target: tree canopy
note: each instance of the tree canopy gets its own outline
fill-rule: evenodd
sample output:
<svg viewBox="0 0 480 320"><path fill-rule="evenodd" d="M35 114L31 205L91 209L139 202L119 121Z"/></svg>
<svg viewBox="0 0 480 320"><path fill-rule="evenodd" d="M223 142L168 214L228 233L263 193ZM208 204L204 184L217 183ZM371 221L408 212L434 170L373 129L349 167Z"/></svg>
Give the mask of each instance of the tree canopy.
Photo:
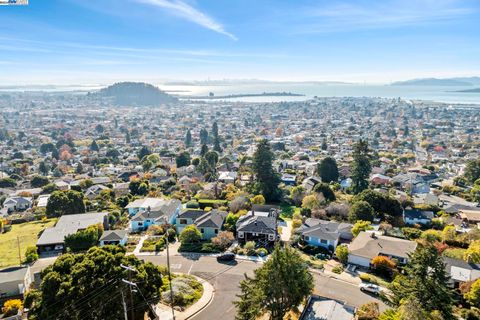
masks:
<svg viewBox="0 0 480 320"><path fill-rule="evenodd" d="M317 171L318 174L322 180L322 182L328 183L333 182L337 182L339 177L339 173L337 163L335 159L331 157L327 157L323 159L322 159L318 166Z"/></svg>
<svg viewBox="0 0 480 320"><path fill-rule="evenodd" d="M131 281L137 284L137 291L132 294L133 305L129 299L125 299L129 313L133 312L134 320L144 319L144 315L149 309L149 303L153 305L159 302L162 284L162 275L166 271L148 262L144 262L132 255L126 256L124 248L119 246L93 247L85 254L66 254L59 257L54 264L42 271L42 282L39 290L31 290L26 297L26 306L30 308L29 319L39 320L44 319L64 319L69 320L92 319L122 319L124 311L121 306L122 292L127 293L127 289L121 279L128 279L128 271L122 268L121 264L133 267L135 271L131 273Z"/></svg>
<svg viewBox="0 0 480 320"><path fill-rule="evenodd" d="M255 191L262 194L267 202L272 201L279 200L281 193L278 187L280 180L279 175L274 170L272 166L274 155L267 140L263 139L257 145L257 149L254 154L253 159L253 169L256 179L254 186Z"/></svg>
<svg viewBox="0 0 480 320"><path fill-rule="evenodd" d="M355 194L357 194L366 189L367 189L369 184L368 179L371 172L370 153L367 141L360 139L354 146L353 159L354 159L351 172L352 185L352 189Z"/></svg>
<svg viewBox="0 0 480 320"><path fill-rule="evenodd" d="M289 246L281 248L278 244L269 258L261 267L255 270L253 278L247 277L241 282L240 287L242 292L238 296L239 300L235 302L237 309L236 320L249 320L254 319L264 313L268 312L272 320L282 320L285 314L289 311L297 308L304 299L309 296L313 289L313 278L306 265L297 251Z"/></svg>
<svg viewBox="0 0 480 320"><path fill-rule="evenodd" d="M83 201L83 193L74 190L62 191L58 191L54 191L50 196L48 200L46 208L46 212L47 216L52 217L57 217L61 216L65 214L70 214L85 213L85 205Z"/></svg>

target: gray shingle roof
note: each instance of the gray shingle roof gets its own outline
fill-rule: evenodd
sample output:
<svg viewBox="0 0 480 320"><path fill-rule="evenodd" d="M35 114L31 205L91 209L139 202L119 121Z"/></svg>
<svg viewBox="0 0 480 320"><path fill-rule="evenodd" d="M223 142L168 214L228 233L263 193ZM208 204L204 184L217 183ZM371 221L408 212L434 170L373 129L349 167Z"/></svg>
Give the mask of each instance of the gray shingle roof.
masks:
<svg viewBox="0 0 480 320"><path fill-rule="evenodd" d="M128 231L126 230L106 230L108 231L104 231L99 241L119 241L125 238L125 237L128 233Z"/></svg>
<svg viewBox="0 0 480 320"><path fill-rule="evenodd" d="M372 234L367 232L361 232L352 242L349 246L349 250L350 254L372 259L380 254L396 256L396 257L407 258L409 253L412 253L417 247L417 242L386 236L378 236L372 237Z"/></svg>
<svg viewBox="0 0 480 320"><path fill-rule="evenodd" d="M76 233L79 229L85 229L90 226L96 224L104 222L104 217L108 215L108 213L83 213L85 214L64 215L59 219L54 227L48 228L44 230L37 242L37 246L40 245L44 245L64 243L65 236Z"/></svg>
<svg viewBox="0 0 480 320"><path fill-rule="evenodd" d="M225 219L227 215L227 213L223 211L213 210L211 211L206 213L200 217L195 220L195 225L198 227L207 227L216 228L220 229L222 226Z"/></svg>
<svg viewBox="0 0 480 320"><path fill-rule="evenodd" d="M249 214L244 216L240 217L236 224L237 231L248 232L260 233L265 234L271 234L276 232L276 217L261 216L257 216Z"/></svg>

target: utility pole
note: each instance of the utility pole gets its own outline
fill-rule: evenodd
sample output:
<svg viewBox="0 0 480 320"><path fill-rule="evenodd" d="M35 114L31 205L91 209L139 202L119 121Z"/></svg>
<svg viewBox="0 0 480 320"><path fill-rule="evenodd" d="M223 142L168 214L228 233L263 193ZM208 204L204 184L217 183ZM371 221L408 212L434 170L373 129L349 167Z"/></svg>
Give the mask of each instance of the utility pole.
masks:
<svg viewBox="0 0 480 320"><path fill-rule="evenodd" d="M23 264L22 263L21 255L20 244L19 237L17 235L17 243L18 249L19 265Z"/></svg>
<svg viewBox="0 0 480 320"><path fill-rule="evenodd" d="M130 315L132 320L134 319L133 299L132 286L133 285L129 285L129 291L130 309ZM128 272L128 284L132 284L132 278L131 273L132 271L136 271L133 267L122 265L121 266L122 268L127 270Z"/></svg>
<svg viewBox="0 0 480 320"><path fill-rule="evenodd" d="M128 320L127 307L125 300L123 289L120 286L120 290L122 299L122 303L124 311L124 319L127 320Z"/></svg>
<svg viewBox="0 0 480 320"><path fill-rule="evenodd" d="M172 320L175 320L174 305L174 299L172 285L171 272L170 268L169 249L169 239L168 241L169 233L167 228L166 236L166 240L167 258L167 267L169 283L170 293L171 304L172 316Z"/></svg>

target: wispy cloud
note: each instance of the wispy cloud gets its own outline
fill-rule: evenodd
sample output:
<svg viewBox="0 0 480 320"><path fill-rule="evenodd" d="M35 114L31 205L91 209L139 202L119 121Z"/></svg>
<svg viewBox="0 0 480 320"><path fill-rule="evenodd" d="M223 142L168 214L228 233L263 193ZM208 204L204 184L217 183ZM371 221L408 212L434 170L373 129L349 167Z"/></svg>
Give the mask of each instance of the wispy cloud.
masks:
<svg viewBox="0 0 480 320"><path fill-rule="evenodd" d="M190 5L180 0L134 0L137 2L152 5L166 10L170 13L188 20L201 26L216 32L227 36L234 40L238 40L236 36L231 33L227 32L222 24L218 22L213 18Z"/></svg>
<svg viewBox="0 0 480 320"><path fill-rule="evenodd" d="M337 3L333 5L310 7L304 10L301 15L305 23L301 23L295 33L320 33L337 32L364 29L379 29L423 25L443 22L454 21L464 16L472 14L478 11L478 7L469 5L468 1L450 0L419 0L415 1L395 0L388 0L384 1L373 1L347 2Z"/></svg>

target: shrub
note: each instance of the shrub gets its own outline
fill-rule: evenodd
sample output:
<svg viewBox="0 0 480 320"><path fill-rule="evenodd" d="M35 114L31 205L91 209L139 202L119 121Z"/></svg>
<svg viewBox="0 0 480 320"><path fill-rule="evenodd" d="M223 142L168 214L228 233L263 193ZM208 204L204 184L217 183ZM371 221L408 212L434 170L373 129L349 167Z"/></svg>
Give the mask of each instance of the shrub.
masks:
<svg viewBox="0 0 480 320"><path fill-rule="evenodd" d="M337 247L335 251L336 256L340 262L345 263L348 261L348 248L345 246L340 246L342 245L338 246Z"/></svg>
<svg viewBox="0 0 480 320"><path fill-rule="evenodd" d="M423 232L422 231L421 238L426 240L426 241L431 243L439 241L440 243L443 239L442 234L442 232L437 230L430 229Z"/></svg>
<svg viewBox="0 0 480 320"><path fill-rule="evenodd" d="M189 208L198 209L200 206L198 202L194 200L191 200L193 201L189 201L186 205L186 208Z"/></svg>
<svg viewBox="0 0 480 320"><path fill-rule="evenodd" d="M234 237L233 233L229 231L222 231L215 237L211 239L212 243L221 248L224 250L228 248L233 242L235 238Z"/></svg>
<svg viewBox="0 0 480 320"><path fill-rule="evenodd" d="M16 315L18 312L22 307L22 301L19 299L12 299L6 301L3 306L2 311L4 314L4 316L9 316Z"/></svg>
<svg viewBox="0 0 480 320"><path fill-rule="evenodd" d="M405 227L401 229L406 238L410 240L418 239L422 235L422 231L418 229L409 227Z"/></svg>
<svg viewBox="0 0 480 320"><path fill-rule="evenodd" d="M31 246L26 248L25 259L26 263L32 263L39 259L39 257L36 246Z"/></svg>
<svg viewBox="0 0 480 320"><path fill-rule="evenodd" d="M340 274L344 271L344 267L341 265L337 265L339 266L334 266L336 267L332 268L332 272L337 273L335 274Z"/></svg>
<svg viewBox="0 0 480 320"><path fill-rule="evenodd" d="M247 255L256 255L255 246L255 242L253 241L249 241L245 243L244 247L245 251L246 249Z"/></svg>
<svg viewBox="0 0 480 320"><path fill-rule="evenodd" d="M172 279L173 303L176 306L182 307L186 307L192 304L196 301L202 296L203 292L203 287L194 277L188 276L179 276ZM168 289L168 283L165 282L164 285L163 292L161 295L163 301L168 304L172 304L170 292Z"/></svg>
<svg viewBox="0 0 480 320"><path fill-rule="evenodd" d="M267 249L263 248L260 248L256 250L256 254L261 257L263 257L267 255L268 253Z"/></svg>
<svg viewBox="0 0 480 320"><path fill-rule="evenodd" d="M202 237L202 235L195 225L190 225L186 227L185 227L180 234L179 238L181 243L184 244L197 243L201 241Z"/></svg>

